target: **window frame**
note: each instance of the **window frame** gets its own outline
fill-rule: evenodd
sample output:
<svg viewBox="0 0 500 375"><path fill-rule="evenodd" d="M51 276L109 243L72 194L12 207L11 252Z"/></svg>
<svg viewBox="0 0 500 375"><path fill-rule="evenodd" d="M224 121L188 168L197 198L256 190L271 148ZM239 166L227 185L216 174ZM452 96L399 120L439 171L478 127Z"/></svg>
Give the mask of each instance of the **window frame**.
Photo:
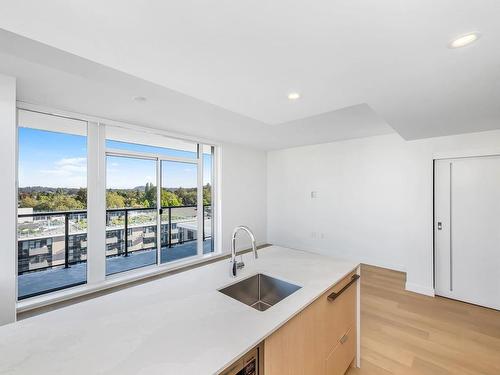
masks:
<svg viewBox="0 0 500 375"><path fill-rule="evenodd" d="M155 209L156 209L157 244L156 265L168 264L178 262L193 260L203 256L203 235L197 235L197 254L174 261L161 263L161 217L160 210L165 208L161 206L161 192L163 176L162 167L162 162L174 162L190 164L197 166L197 220L198 234L203 231L204 210L203 199L203 143L197 143L197 157L193 158L168 156L158 153L131 151L124 149L106 148L105 155L113 157L135 158L154 161L156 164L156 170L155 185L157 188L157 194L156 198L157 202ZM115 274L105 276L108 278ZM120 273L130 272L124 271Z"/></svg>
<svg viewBox="0 0 500 375"><path fill-rule="evenodd" d="M20 300L16 299L18 312L25 311L116 286L129 283L156 275L194 266L225 256L221 248L222 221L221 216L220 187L221 145L215 141L194 137L180 136L174 133L153 128L69 112L17 101L17 110L25 110L87 122L87 185L88 197L93 189L97 197L87 201L88 240L87 247L87 284L63 289ZM161 160L195 163L198 167L197 186L197 219L198 223L197 254L192 256L170 262L162 263L158 252L156 264L105 276L106 227L105 223L106 209L106 158L108 154L133 157L155 155L158 173L161 168ZM196 144L198 152L196 159L118 149L106 149L106 125L157 135ZM203 254L203 236L199 230L203 230L204 211L203 200L203 145L212 147L211 179L212 193L211 207L212 219L213 252ZM157 228L157 251L161 250L161 233ZM157 182L161 180L161 174L157 173ZM157 200L161 192L157 187ZM157 220L157 226L161 226L161 221ZM16 184L16 196L18 193L18 184ZM15 167L19 168L19 159ZM157 208L158 216L161 204ZM17 261L16 263L16 279L17 277ZM16 260L18 249L16 245Z"/></svg>

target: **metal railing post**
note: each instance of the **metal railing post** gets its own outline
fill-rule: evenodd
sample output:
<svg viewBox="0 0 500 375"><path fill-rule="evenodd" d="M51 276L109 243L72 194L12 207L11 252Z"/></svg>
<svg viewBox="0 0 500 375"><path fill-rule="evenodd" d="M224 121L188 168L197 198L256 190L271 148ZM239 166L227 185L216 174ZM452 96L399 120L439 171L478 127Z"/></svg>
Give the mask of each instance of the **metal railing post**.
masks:
<svg viewBox="0 0 500 375"><path fill-rule="evenodd" d="M205 222L204 218L205 210L205 205L203 205L202 220L202 231L203 233L202 232L203 243L205 240Z"/></svg>
<svg viewBox="0 0 500 375"><path fill-rule="evenodd" d="M169 214L168 223L168 247L171 248L172 246L172 230L171 213L171 208L169 205L168 210L168 216Z"/></svg>
<svg viewBox="0 0 500 375"><path fill-rule="evenodd" d="M64 215L65 221L65 268L69 268L69 213L65 213Z"/></svg>
<svg viewBox="0 0 500 375"><path fill-rule="evenodd" d="M128 257L128 211L129 210L125 209L125 228L124 226L125 231L124 235L125 245L125 257Z"/></svg>

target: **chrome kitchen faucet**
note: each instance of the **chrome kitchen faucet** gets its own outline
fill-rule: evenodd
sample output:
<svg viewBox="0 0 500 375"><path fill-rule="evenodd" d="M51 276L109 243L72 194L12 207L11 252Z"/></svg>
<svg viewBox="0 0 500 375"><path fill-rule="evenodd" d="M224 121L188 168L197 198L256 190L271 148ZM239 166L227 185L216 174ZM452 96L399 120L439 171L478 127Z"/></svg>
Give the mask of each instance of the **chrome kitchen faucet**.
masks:
<svg viewBox="0 0 500 375"><path fill-rule="evenodd" d="M237 277L237 269L241 269L245 266L242 260L240 263L236 259L236 237L239 231L243 230L248 234L251 240L253 253L256 260L258 257L255 238L251 230L246 226L237 226L233 231L232 235L231 248L230 272L232 277Z"/></svg>

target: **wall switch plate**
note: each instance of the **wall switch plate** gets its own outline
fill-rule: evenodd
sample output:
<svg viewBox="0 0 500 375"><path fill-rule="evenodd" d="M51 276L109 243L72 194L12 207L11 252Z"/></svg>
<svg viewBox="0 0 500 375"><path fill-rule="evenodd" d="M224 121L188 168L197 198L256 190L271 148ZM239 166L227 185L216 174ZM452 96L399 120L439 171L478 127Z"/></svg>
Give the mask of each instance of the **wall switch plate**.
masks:
<svg viewBox="0 0 500 375"><path fill-rule="evenodd" d="M318 197L318 192L316 191L311 191L311 199L314 199Z"/></svg>

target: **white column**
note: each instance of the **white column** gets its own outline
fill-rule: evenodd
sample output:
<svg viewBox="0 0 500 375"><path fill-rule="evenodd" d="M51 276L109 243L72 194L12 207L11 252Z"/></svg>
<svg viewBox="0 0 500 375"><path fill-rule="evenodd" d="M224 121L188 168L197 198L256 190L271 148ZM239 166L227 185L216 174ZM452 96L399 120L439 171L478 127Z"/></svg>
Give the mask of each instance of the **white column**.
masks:
<svg viewBox="0 0 500 375"><path fill-rule="evenodd" d="M105 143L105 127L96 123L88 122L88 136L87 140L88 158L87 179L88 177L87 198L88 237L87 252L87 284L95 284L104 281L105 277L105 259L106 237L106 195L105 191L106 183L106 166Z"/></svg>
<svg viewBox="0 0 500 375"><path fill-rule="evenodd" d="M14 77L0 75L0 165L1 176L0 181L0 206L2 210L0 217L0 237L2 241L2 247L0 251L0 325L16 321L17 277L17 236L16 232L17 214L17 138L16 115L16 81Z"/></svg>

